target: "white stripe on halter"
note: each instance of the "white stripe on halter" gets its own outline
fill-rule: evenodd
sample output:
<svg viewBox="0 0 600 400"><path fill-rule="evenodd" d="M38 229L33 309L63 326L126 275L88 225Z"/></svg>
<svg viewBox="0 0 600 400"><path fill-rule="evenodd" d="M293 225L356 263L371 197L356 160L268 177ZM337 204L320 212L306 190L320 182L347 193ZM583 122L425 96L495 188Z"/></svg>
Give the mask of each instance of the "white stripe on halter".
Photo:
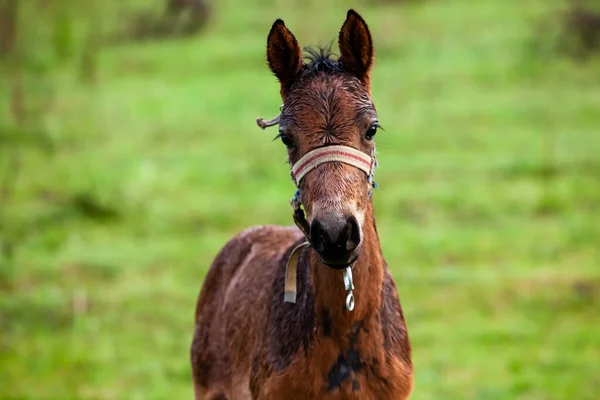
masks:
<svg viewBox="0 0 600 400"><path fill-rule="evenodd" d="M307 153L297 162L292 167L291 175L297 186L306 174L321 164L329 162L340 162L351 165L363 171L370 178L374 165L374 158L361 151L351 147L339 145L332 145L318 148Z"/></svg>

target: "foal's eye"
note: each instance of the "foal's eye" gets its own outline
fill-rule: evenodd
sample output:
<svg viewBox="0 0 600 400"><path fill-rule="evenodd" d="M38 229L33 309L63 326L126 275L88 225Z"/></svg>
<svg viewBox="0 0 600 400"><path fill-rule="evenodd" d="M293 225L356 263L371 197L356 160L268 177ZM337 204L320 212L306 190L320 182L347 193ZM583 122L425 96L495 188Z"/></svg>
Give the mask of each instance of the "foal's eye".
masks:
<svg viewBox="0 0 600 400"><path fill-rule="evenodd" d="M375 123L371 125L365 134L365 139L369 141L373 140L373 139L377 132L377 130L380 126L379 127L378 123Z"/></svg>
<svg viewBox="0 0 600 400"><path fill-rule="evenodd" d="M291 138L285 134L281 132L279 132L279 135L278 135L284 145L289 149L293 148L294 146L294 144Z"/></svg>

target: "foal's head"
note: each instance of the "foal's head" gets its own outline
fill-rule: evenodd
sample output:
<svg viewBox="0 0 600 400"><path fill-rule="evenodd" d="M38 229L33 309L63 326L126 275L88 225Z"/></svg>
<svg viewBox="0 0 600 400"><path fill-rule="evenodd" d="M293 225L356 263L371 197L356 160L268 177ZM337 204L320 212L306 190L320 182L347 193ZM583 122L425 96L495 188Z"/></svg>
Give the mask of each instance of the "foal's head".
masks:
<svg viewBox="0 0 600 400"><path fill-rule="evenodd" d="M326 50L315 51L308 50L308 63L304 63L301 49L295 37L280 19L275 22L268 36L267 55L270 68L281 84L281 96L284 102L280 122L279 138L287 148L290 164L294 164L304 155L317 148L334 145L348 146L372 156L374 150L374 137L378 127L377 114L370 95L370 73L374 55L372 40L367 24L355 11L350 10L339 34L340 58L334 60ZM325 264L334 268L343 268L357 258L363 236L362 227L369 198L370 185L364 172L348 164L337 162L328 162L320 165L311 171L298 183L310 226L311 243Z"/></svg>

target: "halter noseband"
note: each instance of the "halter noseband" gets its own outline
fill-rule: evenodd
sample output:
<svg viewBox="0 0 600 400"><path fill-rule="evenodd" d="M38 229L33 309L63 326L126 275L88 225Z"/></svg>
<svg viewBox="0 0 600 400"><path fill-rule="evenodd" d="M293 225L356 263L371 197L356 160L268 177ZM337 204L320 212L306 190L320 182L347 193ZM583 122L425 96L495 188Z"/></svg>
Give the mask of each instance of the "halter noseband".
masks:
<svg viewBox="0 0 600 400"><path fill-rule="evenodd" d="M332 162L342 162L353 166L361 170L370 176L373 168L373 158L367 154L351 147L339 145L333 145L318 148L307 153L297 162L292 167L291 174L292 178L298 187L304 175L323 163Z"/></svg>

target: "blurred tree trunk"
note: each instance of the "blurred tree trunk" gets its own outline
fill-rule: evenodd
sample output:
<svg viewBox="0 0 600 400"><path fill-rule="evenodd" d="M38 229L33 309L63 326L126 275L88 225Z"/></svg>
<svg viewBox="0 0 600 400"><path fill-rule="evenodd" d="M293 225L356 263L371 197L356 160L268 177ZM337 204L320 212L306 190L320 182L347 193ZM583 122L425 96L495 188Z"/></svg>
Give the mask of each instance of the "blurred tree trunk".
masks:
<svg viewBox="0 0 600 400"><path fill-rule="evenodd" d="M80 54L79 73L82 82L89 84L95 83L97 78L97 63L101 45L101 39L103 27L102 23L103 7L103 0L87 0L87 13L85 17L87 26L87 31L85 35L84 44Z"/></svg>
<svg viewBox="0 0 600 400"><path fill-rule="evenodd" d="M17 53L18 13L18 0L0 0L0 64L2 75L0 80L5 85L9 85L9 113L13 125L17 126L22 123L23 115L23 94ZM14 149L9 149L4 158L0 164L0 279L5 286L9 286L11 270L7 267L13 256L14 243L6 225L7 215L2 211L7 205L12 196L19 169L19 153ZM9 123L0 123L0 129L7 132L0 132L3 136L7 136L11 128Z"/></svg>
<svg viewBox="0 0 600 400"><path fill-rule="evenodd" d="M7 58L13 54L15 47L17 32L18 6L18 0L0 0L0 58Z"/></svg>

